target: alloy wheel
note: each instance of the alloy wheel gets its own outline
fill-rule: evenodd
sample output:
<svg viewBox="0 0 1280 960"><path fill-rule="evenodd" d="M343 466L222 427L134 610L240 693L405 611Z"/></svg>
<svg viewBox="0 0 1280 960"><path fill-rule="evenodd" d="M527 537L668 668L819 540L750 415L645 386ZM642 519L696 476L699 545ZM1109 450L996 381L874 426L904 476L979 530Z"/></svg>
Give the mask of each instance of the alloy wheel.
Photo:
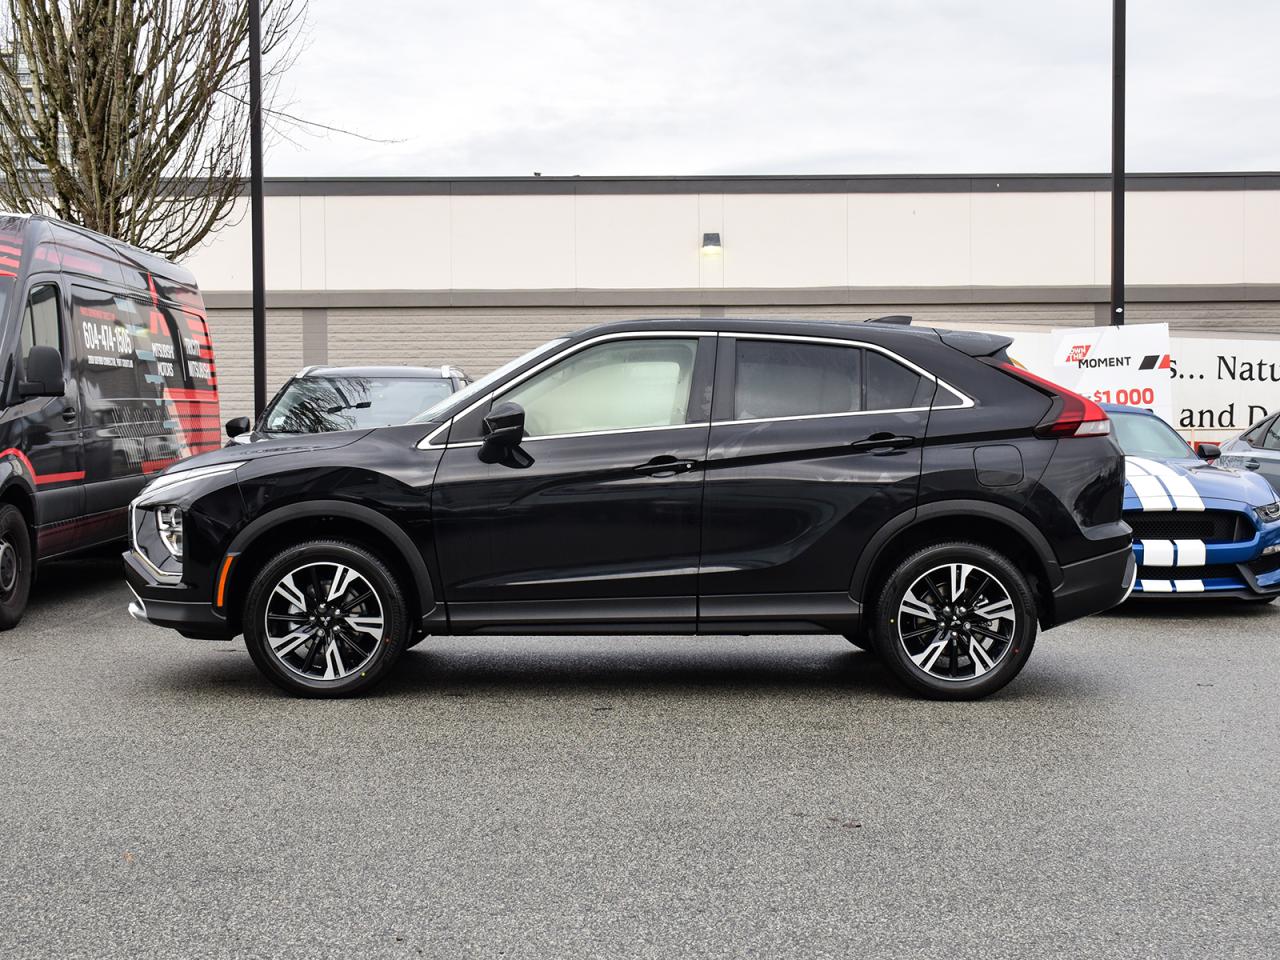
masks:
<svg viewBox="0 0 1280 960"><path fill-rule="evenodd" d="M286 669L308 680L332 681L343 679L363 669L372 661L385 637L385 618L381 599L369 581L351 566L337 562L317 562L301 566L284 575L275 585L268 600L264 617L264 628L268 649Z"/></svg>
<svg viewBox="0 0 1280 960"><path fill-rule="evenodd" d="M1018 625L1015 607L1009 592L994 574L975 564L956 562L934 567L917 578L906 591L899 606L897 625L899 641L910 660L921 670L935 678L946 681L973 681L991 672L1013 649Z"/></svg>

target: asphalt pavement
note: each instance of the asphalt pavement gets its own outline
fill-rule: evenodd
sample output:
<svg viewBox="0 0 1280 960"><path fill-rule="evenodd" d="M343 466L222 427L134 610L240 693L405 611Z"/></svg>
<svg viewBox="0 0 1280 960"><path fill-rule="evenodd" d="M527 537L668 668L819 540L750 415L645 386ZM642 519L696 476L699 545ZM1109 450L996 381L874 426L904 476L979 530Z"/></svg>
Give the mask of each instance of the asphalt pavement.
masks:
<svg viewBox="0 0 1280 960"><path fill-rule="evenodd" d="M192 641L129 620L117 561L91 560L49 567L22 626L0 636L0 957L606 958L797 957L1266 957L1280 952L1280 607L1211 603L1135 607L1044 633L1019 680L979 704L932 703L906 697L876 660L835 637L431 639L404 657L397 676L370 697L333 703L290 699L260 678L241 644Z"/></svg>

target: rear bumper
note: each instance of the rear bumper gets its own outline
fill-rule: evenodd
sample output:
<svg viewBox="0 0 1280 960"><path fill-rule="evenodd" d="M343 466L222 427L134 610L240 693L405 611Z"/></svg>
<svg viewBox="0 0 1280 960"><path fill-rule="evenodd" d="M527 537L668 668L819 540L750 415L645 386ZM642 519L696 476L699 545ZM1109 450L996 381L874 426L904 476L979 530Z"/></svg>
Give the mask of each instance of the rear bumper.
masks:
<svg viewBox="0 0 1280 960"><path fill-rule="evenodd" d="M1124 601L1133 589L1137 568L1132 549L1127 546L1122 549L1062 567L1063 578L1053 592L1053 604L1052 617L1046 618L1045 627L1052 627L1107 610Z"/></svg>
<svg viewBox="0 0 1280 960"><path fill-rule="evenodd" d="M209 602L196 597L190 587L182 584L169 584L160 582L130 549L123 554L126 580L133 595L127 610L134 619L154 625L174 629L184 636L195 639L226 640L232 639L234 634L226 619L218 614Z"/></svg>

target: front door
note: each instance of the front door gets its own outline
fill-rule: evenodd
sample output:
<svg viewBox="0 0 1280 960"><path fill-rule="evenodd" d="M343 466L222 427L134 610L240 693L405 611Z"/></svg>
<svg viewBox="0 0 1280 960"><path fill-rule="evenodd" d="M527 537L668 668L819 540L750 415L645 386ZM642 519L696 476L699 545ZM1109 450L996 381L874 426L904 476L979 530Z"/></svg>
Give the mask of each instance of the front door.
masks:
<svg viewBox="0 0 1280 960"><path fill-rule="evenodd" d="M935 381L871 345L809 337L780 337L741 334L721 336L716 372L715 403L707 460L700 587L700 630L708 632L770 622L780 629L804 629L818 623L834 630L857 616L849 593L852 571L868 540L888 519L914 506L917 497L923 440Z"/></svg>
<svg viewBox="0 0 1280 960"><path fill-rule="evenodd" d="M649 630L692 632L695 621L703 463L706 455L715 337L628 334L588 342L525 376L455 421L433 485L433 527L452 630L551 632L572 626L597 632L622 631L641 623ZM481 420L494 401L516 402L525 410L525 438L515 459L490 465L479 460Z"/></svg>

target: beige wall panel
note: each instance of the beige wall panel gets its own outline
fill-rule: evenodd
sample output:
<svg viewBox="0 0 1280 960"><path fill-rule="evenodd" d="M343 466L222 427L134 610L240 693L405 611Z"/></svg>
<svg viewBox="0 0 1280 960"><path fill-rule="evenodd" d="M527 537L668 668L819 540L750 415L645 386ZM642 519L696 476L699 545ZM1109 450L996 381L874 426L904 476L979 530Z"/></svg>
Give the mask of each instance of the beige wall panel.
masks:
<svg viewBox="0 0 1280 960"><path fill-rule="evenodd" d="M211 310L207 316L214 347L219 381L219 395L223 421L238 415L252 416L253 398L252 325L251 311ZM300 312L270 310L267 317L268 373L268 400L285 380L302 367L302 325Z"/></svg>
<svg viewBox="0 0 1280 960"><path fill-rule="evenodd" d="M1126 197L1126 284L1232 284L1244 282L1244 191L1165 192L1129 192Z"/></svg>
<svg viewBox="0 0 1280 960"><path fill-rule="evenodd" d="M251 233L248 201L237 202L225 224L182 262L193 272L202 290L250 290L252 285L251 266ZM300 259L300 197L268 197L265 202L264 217L264 263L268 288L296 290L301 286Z"/></svg>
<svg viewBox="0 0 1280 960"><path fill-rule="evenodd" d="M848 283L852 286L962 286L970 284L970 195L966 194L857 194L849 196L847 214Z"/></svg>
<svg viewBox="0 0 1280 960"><path fill-rule="evenodd" d="M843 194L770 195L726 194L723 199L724 286L731 287L833 287L846 285L848 276L847 234L847 197Z"/></svg>
<svg viewBox="0 0 1280 960"><path fill-rule="evenodd" d="M1244 215L1244 279L1246 283L1280 283L1280 191L1247 191L1243 193Z"/></svg>
<svg viewBox="0 0 1280 960"><path fill-rule="evenodd" d="M326 206L328 198L321 196L299 198L299 255L300 289L321 290L327 289L327 249Z"/></svg>
<svg viewBox="0 0 1280 960"><path fill-rule="evenodd" d="M325 197L326 272L328 289L342 290L387 289L447 289L451 286L450 253L450 198L441 196L391 197L366 197Z"/></svg>
<svg viewBox="0 0 1280 960"><path fill-rule="evenodd" d="M604 196L586 195L575 199L575 232L576 286L580 288L623 289L652 287L684 289L698 287L700 240L697 196Z"/></svg>
<svg viewBox="0 0 1280 960"><path fill-rule="evenodd" d="M456 196L451 199L452 285L455 289L560 289L576 287L574 247L574 197L563 196Z"/></svg>
<svg viewBox="0 0 1280 960"><path fill-rule="evenodd" d="M971 283L975 285L1080 285L1093 283L1094 273L1094 206L1092 193L1072 193L972 194L972 262Z"/></svg>

